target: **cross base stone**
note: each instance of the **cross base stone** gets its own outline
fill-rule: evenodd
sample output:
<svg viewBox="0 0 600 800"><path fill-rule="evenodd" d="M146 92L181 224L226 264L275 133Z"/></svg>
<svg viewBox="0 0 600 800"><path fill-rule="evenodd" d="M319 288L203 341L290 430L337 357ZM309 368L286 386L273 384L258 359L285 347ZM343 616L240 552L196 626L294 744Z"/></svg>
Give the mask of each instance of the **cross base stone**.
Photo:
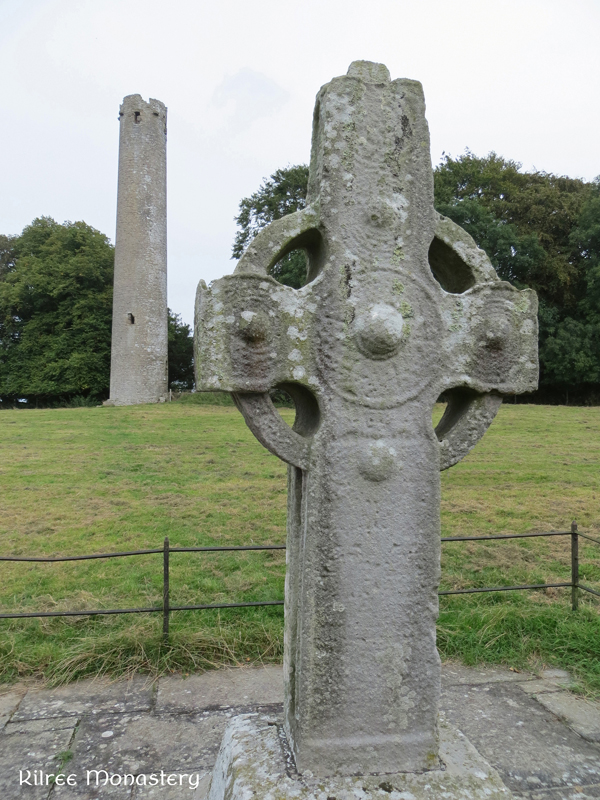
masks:
<svg viewBox="0 0 600 800"><path fill-rule="evenodd" d="M462 733L441 719L439 729L439 754L442 768L419 773L402 773L362 776L318 778L307 772L300 775L296 771L283 730L283 718L279 716L256 714L247 714L234 717L225 733L212 777L208 800L442 800L510 800L513 796L501 780L498 774L470 743Z"/></svg>

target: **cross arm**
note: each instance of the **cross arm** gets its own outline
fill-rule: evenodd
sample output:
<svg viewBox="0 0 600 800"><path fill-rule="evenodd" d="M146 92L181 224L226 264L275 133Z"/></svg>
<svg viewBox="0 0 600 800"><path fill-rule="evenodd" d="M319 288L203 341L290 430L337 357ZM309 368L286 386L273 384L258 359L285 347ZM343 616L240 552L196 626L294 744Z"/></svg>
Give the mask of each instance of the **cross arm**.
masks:
<svg viewBox="0 0 600 800"><path fill-rule="evenodd" d="M519 291L506 282L498 281L479 285L459 295L445 295L442 317L444 325L444 363L452 367L447 368L440 388L448 402L446 412L435 430L441 445L441 468L445 469L461 460L478 441L490 425L500 406L504 395L533 391L538 386L537 340L538 334L536 293L530 290Z"/></svg>
<svg viewBox="0 0 600 800"><path fill-rule="evenodd" d="M464 457L483 435L493 420L505 396L535 390L538 381L537 340L537 296L530 290L520 291L499 279L486 253L478 247L470 235L449 219L438 214L435 236L428 255L432 271L443 290L441 300L441 347L445 369L439 389L447 401L446 411L435 431L440 442L441 469L448 468Z"/></svg>
<svg viewBox="0 0 600 800"><path fill-rule="evenodd" d="M277 283L273 278L249 273L236 274L215 281L210 287L200 284L197 295L195 327L197 386L200 391L267 392L282 383L295 382L317 387L314 377L314 361L311 344L310 329L315 307L309 287L303 290L295 290Z"/></svg>
<svg viewBox="0 0 600 800"><path fill-rule="evenodd" d="M311 436L318 410L313 394L320 389L315 372L311 332L316 305L313 295L314 283L298 290L280 284L268 274L268 270L291 249L305 248L309 256L309 278L311 268L317 270L323 254L322 238L318 229L318 215L312 206L273 223L258 234L246 251L233 274L212 283L209 287L200 281L196 299L195 344L196 386L201 391L222 391L231 392L248 425L260 442L285 461L306 469ZM283 387L294 398L297 412L294 430L290 429L273 407L268 392L276 387Z"/></svg>
<svg viewBox="0 0 600 800"><path fill-rule="evenodd" d="M518 290L507 282L499 281L478 285L459 295L445 295L442 315L445 328L444 349L447 367L441 390L447 390L458 386L471 389L479 393L496 392L503 395L524 393L537 388L538 374L537 351L537 295L531 290Z"/></svg>

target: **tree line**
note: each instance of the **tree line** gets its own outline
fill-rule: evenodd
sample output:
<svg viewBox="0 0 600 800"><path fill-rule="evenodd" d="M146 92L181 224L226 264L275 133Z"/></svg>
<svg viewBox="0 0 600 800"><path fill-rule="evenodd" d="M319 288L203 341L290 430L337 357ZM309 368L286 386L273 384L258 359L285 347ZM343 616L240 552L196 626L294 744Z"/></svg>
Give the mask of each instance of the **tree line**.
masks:
<svg viewBox="0 0 600 800"><path fill-rule="evenodd" d="M59 224L46 216L34 220L19 236L0 235L0 404L11 406L15 404L53 405L71 402L98 402L109 397L110 371L114 250L107 237L84 222ZM182 323L180 316L168 310L169 386L176 388L193 388L193 353L191 327Z"/></svg>
<svg viewBox="0 0 600 800"><path fill-rule="evenodd" d="M491 153L481 159L468 151L457 159L446 155L434 172L435 208L465 228L489 256L500 277L518 288L532 287L540 299L540 388L527 399L534 402L600 403L600 178L591 182L540 172L523 172L520 164ZM0 235L0 403L55 404L79 399L96 402L106 398L109 390L114 249L106 236L83 222L59 224L49 217L36 218L19 236ZM305 206L309 167L298 165L275 171L252 196L241 199L232 256L238 259L256 234L268 223ZM169 386L189 390L193 385L192 332L179 316L169 310ZM299 289L306 281L306 259L302 251L294 251L274 265L271 273L280 282Z"/></svg>
<svg viewBox="0 0 600 800"><path fill-rule="evenodd" d="M591 182L540 172L522 172L520 164L491 153L482 159L467 151L457 159L446 155L434 172L435 208L461 225L487 253L499 276L520 289L530 287L537 292L540 304L539 317L540 389L520 401L600 403L600 177ZM263 182L258 191L241 201L236 221L239 228L233 247L233 257L238 258L258 231L270 222L305 206L308 171L307 165L296 165L276 172ZM306 281L306 261L303 252L295 251L273 266L272 275L281 282L299 289Z"/></svg>

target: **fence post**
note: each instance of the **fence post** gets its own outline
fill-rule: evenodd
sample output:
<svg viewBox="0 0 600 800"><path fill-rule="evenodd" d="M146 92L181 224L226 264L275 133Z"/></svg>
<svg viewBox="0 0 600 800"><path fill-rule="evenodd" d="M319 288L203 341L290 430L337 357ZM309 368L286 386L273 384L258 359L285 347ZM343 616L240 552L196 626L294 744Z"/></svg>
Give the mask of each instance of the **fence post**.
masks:
<svg viewBox="0 0 600 800"><path fill-rule="evenodd" d="M164 541L163 562L164 569L163 576L163 639L165 643L168 641L169 633L169 552L169 540L167 536Z"/></svg>
<svg viewBox="0 0 600 800"><path fill-rule="evenodd" d="M578 611L578 597L579 575L579 561L578 538L578 528L577 524L574 520L571 525L571 566L572 588L572 611Z"/></svg>

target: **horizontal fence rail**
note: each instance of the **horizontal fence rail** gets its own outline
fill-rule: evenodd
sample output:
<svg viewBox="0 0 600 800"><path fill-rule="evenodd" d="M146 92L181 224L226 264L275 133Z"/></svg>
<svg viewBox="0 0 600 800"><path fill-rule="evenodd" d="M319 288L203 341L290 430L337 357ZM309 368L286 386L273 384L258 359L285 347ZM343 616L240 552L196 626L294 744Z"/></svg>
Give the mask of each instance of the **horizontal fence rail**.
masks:
<svg viewBox="0 0 600 800"><path fill-rule="evenodd" d="M0 561L51 562L60 562L95 559L123 557L141 555L164 553L165 547L156 549L146 549L134 551L73 556L47 557L28 557L0 556ZM254 545L250 546L222 546L190 547L174 548L168 547L169 552L218 552L225 551L256 550L267 550L286 549L286 545ZM167 538L164 542L168 542Z"/></svg>
<svg viewBox="0 0 600 800"><path fill-rule="evenodd" d="M204 546L190 547L171 547L167 536L162 548L72 556L41 557L15 556L0 556L0 561L50 563L116 558L156 554L163 554L163 606L140 608L36 612L0 614L0 619L93 616L138 613L163 613L163 639L168 640L170 613L176 611L223 609L274 606L284 605L284 600L188 605L170 605L170 553L264 551L286 549L286 545ZM572 588L572 611L578 610L579 590L600 597L600 592L579 582L579 537L584 538L600 545L600 540L578 531L577 523L573 522L569 531L533 532L529 533L442 537L441 542L492 541L540 537L571 536L571 582L566 582L444 590L438 592L439 596L553 588Z"/></svg>

